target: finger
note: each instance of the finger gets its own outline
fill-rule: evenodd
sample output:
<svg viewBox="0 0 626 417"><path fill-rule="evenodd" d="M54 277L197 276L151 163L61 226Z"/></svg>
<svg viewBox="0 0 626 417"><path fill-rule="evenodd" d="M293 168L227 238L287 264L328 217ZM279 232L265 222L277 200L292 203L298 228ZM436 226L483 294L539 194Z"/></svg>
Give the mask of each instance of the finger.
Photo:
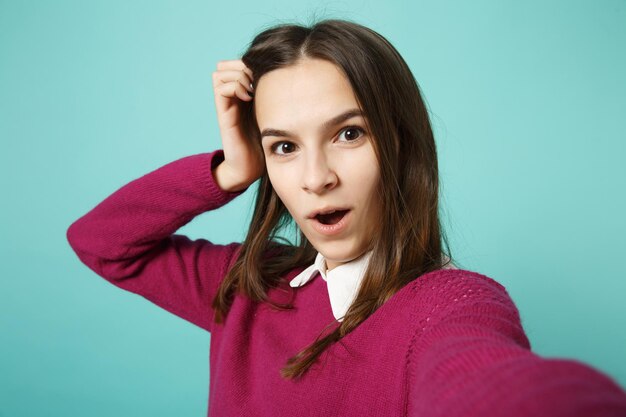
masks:
<svg viewBox="0 0 626 417"><path fill-rule="evenodd" d="M237 81L250 91L253 91L252 83L250 78L246 73L242 71L232 70L225 70L221 71L217 71L213 73L214 80L214 84L219 82L224 83L230 82Z"/></svg>
<svg viewBox="0 0 626 417"><path fill-rule="evenodd" d="M237 59L235 60L222 60L217 63L217 70L235 70L244 71L253 79L253 74L251 70L245 65L241 59Z"/></svg>
<svg viewBox="0 0 626 417"><path fill-rule="evenodd" d="M248 76L252 81L254 78L252 70L248 67L244 67L243 70Z"/></svg>
<svg viewBox="0 0 626 417"><path fill-rule="evenodd" d="M252 81L254 78L252 70L245 65L241 59L234 60L222 60L217 63L217 71L225 70L229 70L244 71Z"/></svg>
<svg viewBox="0 0 626 417"><path fill-rule="evenodd" d="M254 96L254 90L251 83L248 82L247 78L241 77L246 81L242 81L241 79L225 82L220 81L214 79L213 84L215 90L218 91L218 86L221 94L227 94L232 91L233 93L229 95L231 97L235 95L240 96L240 94L236 94L241 91L247 96L246 99ZM225 85L229 86L225 90L221 87Z"/></svg>
<svg viewBox="0 0 626 417"><path fill-rule="evenodd" d="M221 60L217 62L217 69L235 69L242 70L245 65L242 59L234 59L230 60Z"/></svg>
<svg viewBox="0 0 626 417"><path fill-rule="evenodd" d="M227 99L231 99L235 97L245 101L249 101L253 99L248 93L244 87L238 82L232 82L219 85L215 88L216 98L219 96Z"/></svg>

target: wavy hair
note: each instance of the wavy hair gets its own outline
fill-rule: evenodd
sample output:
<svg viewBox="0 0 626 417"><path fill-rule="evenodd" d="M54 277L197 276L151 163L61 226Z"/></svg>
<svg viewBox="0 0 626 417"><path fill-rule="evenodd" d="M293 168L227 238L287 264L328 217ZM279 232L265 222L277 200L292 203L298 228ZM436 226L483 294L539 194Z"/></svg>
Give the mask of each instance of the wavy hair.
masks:
<svg viewBox="0 0 626 417"><path fill-rule="evenodd" d="M439 185L436 147L427 110L411 70L396 49L382 36L371 29L350 21L329 18L308 26L281 23L257 34L241 58L254 74L254 88L264 74L276 69L291 66L303 59L321 59L335 64L349 82L365 119L380 170L378 189L383 205L383 214L377 234L371 243L372 256L357 295L341 322L331 322L310 345L288 360L281 372L284 378L294 378L303 375L327 347L352 331L405 285L425 273L443 268L450 259L449 245L440 224L438 203ZM247 235L213 302L216 323L223 323L236 292L279 309L293 308L292 303L278 303L268 297L269 288L279 288L287 271L313 263L317 252L301 231L274 190L266 172L260 178L253 215ZM252 145L262 152L260 134L252 102L239 102L243 127ZM296 244L278 235L291 226L297 229Z"/></svg>

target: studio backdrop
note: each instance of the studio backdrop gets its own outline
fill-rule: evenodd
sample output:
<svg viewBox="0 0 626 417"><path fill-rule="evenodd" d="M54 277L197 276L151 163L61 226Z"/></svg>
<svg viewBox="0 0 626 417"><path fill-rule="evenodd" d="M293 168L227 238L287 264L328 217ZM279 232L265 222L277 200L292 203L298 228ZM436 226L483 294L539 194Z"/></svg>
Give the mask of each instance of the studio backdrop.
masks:
<svg viewBox="0 0 626 417"><path fill-rule="evenodd" d="M590 364L626 386L626 273L622 264L626 250L626 129L623 121L626 107L626 4L623 0L583 1L372 1L366 0L318 1L36 1L0 0L0 184L2 190L0 256L0 416L204 416L209 388L208 333L101 279L81 263L67 243L65 233L70 224L122 185L177 158L221 148L210 79L218 61L239 58L254 34L274 24L288 22L308 23L325 18L351 19L381 33L398 49L409 65L426 98L436 137L441 175L443 226L450 240L453 259L459 267L483 273L504 284L515 302L534 351L544 356L573 358ZM248 226L256 185L224 208L201 215L178 232L219 243L241 241Z"/></svg>

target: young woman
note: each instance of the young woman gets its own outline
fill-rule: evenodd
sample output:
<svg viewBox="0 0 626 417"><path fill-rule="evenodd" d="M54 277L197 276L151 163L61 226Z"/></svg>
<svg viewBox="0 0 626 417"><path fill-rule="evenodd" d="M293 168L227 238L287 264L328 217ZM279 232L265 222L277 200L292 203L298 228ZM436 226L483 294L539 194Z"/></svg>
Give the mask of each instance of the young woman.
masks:
<svg viewBox="0 0 626 417"><path fill-rule="evenodd" d="M626 394L608 377L588 366L572 360L544 359L532 353L517 310L504 287L489 277L450 265L438 217L438 174L436 149L427 111L410 69L392 45L379 34L353 22L327 19L312 26L280 25L258 34L241 60L221 61L213 75L214 92L223 149L181 158L126 184L69 227L68 239L79 258L95 272L122 289L137 293L167 310L211 332L209 416L591 416L626 416ZM204 239L193 240L174 232L201 213L225 205L259 179L255 211L245 241L221 246ZM298 232L296 242L287 241L281 234L295 224Z"/></svg>

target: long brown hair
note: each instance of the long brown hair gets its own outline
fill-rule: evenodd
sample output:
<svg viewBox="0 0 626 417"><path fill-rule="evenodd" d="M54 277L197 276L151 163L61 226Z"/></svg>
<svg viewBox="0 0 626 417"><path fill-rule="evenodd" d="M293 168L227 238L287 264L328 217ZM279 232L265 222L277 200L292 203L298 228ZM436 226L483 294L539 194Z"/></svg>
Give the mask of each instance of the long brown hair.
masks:
<svg viewBox="0 0 626 417"><path fill-rule="evenodd" d="M406 284L425 273L442 268L450 253L447 240L440 225L438 203L439 180L436 148L427 110L412 72L398 52L383 36L364 26L346 20L326 19L309 26L282 24L264 30L255 37L241 59L254 73L254 88L264 74L276 69L293 65L303 58L322 59L335 64L344 74L350 83L366 121L380 169L379 195L383 203L383 213L377 235L371 242L372 255L357 296L341 322L332 332L324 332L310 345L289 360L281 372L284 378L300 377L327 347L352 331ZM222 323L231 305L236 291L260 302L265 302L278 309L293 308L290 303L277 303L267 297L268 289L279 286L285 273L297 267L311 264L318 253L298 228L274 190L266 172L260 179L253 216L248 232L235 261L221 285L213 302L216 323ZM253 145L262 153L260 135L252 102L240 102L242 124ZM292 243L280 236L280 232L294 226L298 231L296 242Z"/></svg>

